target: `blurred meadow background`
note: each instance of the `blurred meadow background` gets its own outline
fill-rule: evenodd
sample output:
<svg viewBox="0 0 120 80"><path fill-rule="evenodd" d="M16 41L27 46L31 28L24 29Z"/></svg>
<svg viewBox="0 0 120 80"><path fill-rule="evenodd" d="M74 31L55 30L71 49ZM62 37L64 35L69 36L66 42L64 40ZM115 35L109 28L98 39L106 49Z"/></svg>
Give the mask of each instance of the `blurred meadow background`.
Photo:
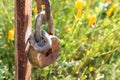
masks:
<svg viewBox="0 0 120 80"><path fill-rule="evenodd" d="M55 34L60 38L61 46L60 55L58 61L54 64L42 69L35 67L32 68L32 80L120 80L120 1L118 0L50 0L51 4L51 10L54 18ZM0 0L0 80L13 80L15 71L14 48L14 0ZM34 31L34 27L35 19L37 14L37 10L36 5L34 0L32 0L32 25ZM46 25L43 25L44 28L47 28Z"/></svg>

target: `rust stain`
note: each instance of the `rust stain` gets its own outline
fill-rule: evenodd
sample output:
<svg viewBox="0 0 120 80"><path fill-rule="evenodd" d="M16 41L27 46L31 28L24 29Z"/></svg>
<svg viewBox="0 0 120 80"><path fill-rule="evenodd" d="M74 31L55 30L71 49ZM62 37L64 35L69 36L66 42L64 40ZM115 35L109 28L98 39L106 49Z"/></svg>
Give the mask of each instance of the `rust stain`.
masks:
<svg viewBox="0 0 120 80"><path fill-rule="evenodd" d="M29 22L32 21L27 19L32 19L27 17L31 17L31 13L29 13L25 10L32 4L27 4L32 2L30 1L32 0L15 0L15 19L16 19L15 23L16 27L15 26L16 30L16 37L15 41L16 39L15 43L17 48L16 49L16 55L18 55L14 57L17 57L14 59L18 60L16 62L16 75L15 80L23 80L27 79L26 80L30 80L30 76L29 79L26 78L27 67L30 67L28 66L27 65L27 58L25 48L26 50L25 41L25 37L27 29L27 27L32 27L27 25L29 24L28 22L29 20Z"/></svg>

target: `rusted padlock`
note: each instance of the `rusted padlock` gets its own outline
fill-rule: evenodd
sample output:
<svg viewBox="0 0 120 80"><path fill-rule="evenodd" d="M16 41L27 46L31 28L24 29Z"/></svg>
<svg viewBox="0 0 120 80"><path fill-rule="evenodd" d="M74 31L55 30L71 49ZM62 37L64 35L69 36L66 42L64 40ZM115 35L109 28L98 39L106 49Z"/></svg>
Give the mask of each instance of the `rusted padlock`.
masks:
<svg viewBox="0 0 120 80"><path fill-rule="evenodd" d="M36 19L36 25L35 32L31 34L30 39L29 37L30 46L28 54L28 58L32 65L34 65L38 67L42 68L49 65L53 63L57 60L59 54L60 44L59 40L56 36L48 34L48 33L41 28L42 23L46 21L46 16L44 11L42 12L40 12L40 13ZM53 26L53 24L49 24L50 22L48 21L48 26ZM53 16L49 17L52 18L52 17ZM50 18L49 20L51 20Z"/></svg>

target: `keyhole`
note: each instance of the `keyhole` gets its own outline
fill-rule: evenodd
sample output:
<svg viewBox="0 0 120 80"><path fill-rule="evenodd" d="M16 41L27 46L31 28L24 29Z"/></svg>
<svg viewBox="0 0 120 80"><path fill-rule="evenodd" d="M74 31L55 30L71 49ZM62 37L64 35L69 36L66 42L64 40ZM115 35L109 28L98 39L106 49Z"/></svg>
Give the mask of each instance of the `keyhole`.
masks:
<svg viewBox="0 0 120 80"><path fill-rule="evenodd" d="M49 56L52 52L52 49L49 49L47 53L46 52L45 57Z"/></svg>

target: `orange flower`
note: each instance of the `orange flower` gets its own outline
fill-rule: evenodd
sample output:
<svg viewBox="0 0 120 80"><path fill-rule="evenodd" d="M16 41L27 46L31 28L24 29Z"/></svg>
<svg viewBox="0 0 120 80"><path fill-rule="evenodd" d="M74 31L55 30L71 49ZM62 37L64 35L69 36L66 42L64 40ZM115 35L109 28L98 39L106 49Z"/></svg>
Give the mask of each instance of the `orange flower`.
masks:
<svg viewBox="0 0 120 80"><path fill-rule="evenodd" d="M8 35L8 39L13 40L14 38L14 29L10 29L12 30L9 30Z"/></svg>
<svg viewBox="0 0 120 80"><path fill-rule="evenodd" d="M90 67L89 68L89 72L93 72L94 71L94 67L92 66Z"/></svg>
<svg viewBox="0 0 120 80"><path fill-rule="evenodd" d="M84 1L78 0L75 2L75 5L78 10L82 10L83 2Z"/></svg>
<svg viewBox="0 0 120 80"><path fill-rule="evenodd" d="M94 17L93 15L89 20L89 24L91 25L95 23L96 19L95 15Z"/></svg>
<svg viewBox="0 0 120 80"><path fill-rule="evenodd" d="M112 1L110 0L106 0L106 2L110 3Z"/></svg>
<svg viewBox="0 0 120 80"><path fill-rule="evenodd" d="M78 10L77 17L78 18L82 17L81 16L81 10Z"/></svg>
<svg viewBox="0 0 120 80"><path fill-rule="evenodd" d="M38 10L36 6L33 11L34 11L34 14L38 13Z"/></svg>

